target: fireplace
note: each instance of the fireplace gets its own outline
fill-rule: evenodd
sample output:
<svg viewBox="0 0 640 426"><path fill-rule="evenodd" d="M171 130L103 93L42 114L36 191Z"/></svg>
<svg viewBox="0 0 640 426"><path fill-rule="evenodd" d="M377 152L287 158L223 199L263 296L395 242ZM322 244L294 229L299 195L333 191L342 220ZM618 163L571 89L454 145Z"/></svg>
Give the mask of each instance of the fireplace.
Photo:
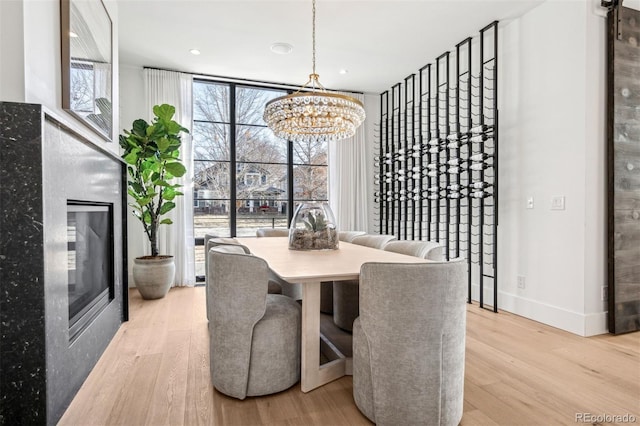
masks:
<svg viewBox="0 0 640 426"><path fill-rule="evenodd" d="M74 201L67 201L67 246L68 260L69 338L72 342L108 304L114 295L113 276L113 206L109 203L105 203Z"/></svg>
<svg viewBox="0 0 640 426"><path fill-rule="evenodd" d="M75 131L41 105L0 102L0 201L0 418L0 424L55 425L127 316L127 290L126 243L123 232L126 228L126 194L125 167L118 155L94 143L93 139Z"/></svg>

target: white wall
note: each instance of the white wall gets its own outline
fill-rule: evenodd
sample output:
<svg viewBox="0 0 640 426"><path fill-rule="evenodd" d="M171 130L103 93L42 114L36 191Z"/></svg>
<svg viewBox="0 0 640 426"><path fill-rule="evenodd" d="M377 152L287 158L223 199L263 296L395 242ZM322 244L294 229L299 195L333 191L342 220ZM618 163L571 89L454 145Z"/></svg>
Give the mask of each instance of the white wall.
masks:
<svg viewBox="0 0 640 426"><path fill-rule="evenodd" d="M139 118L148 119L149 114L146 110L146 105L143 72L142 67L138 67L127 65L121 65L119 71L120 93L122 93L120 100L120 121L121 125L120 132L124 129L130 130L132 126L133 121ZM129 287L135 287L132 274L132 268L135 258L143 255L150 254L149 243L142 226L138 219L133 216L128 208L128 230L127 234L128 242Z"/></svg>
<svg viewBox="0 0 640 426"><path fill-rule="evenodd" d="M24 10L22 1L0 1L0 100L16 102L25 102L24 52L23 26L24 22Z"/></svg>
<svg viewBox="0 0 640 426"><path fill-rule="evenodd" d="M61 59L60 0L0 0L0 101L10 101L42 104L74 130L104 148L119 153L117 141L107 142L98 137L73 116L62 109L62 76ZM106 0L105 4L113 24L113 70L118 70L118 48L117 3L113 0ZM117 74L114 72L113 105L118 105L119 97ZM119 128L118 111L114 108L114 130Z"/></svg>
<svg viewBox="0 0 640 426"><path fill-rule="evenodd" d="M605 81L606 73L605 38L605 21L590 2L549 0L520 18L500 25L499 80L500 189L498 239L498 268L499 308L581 335L606 333L606 302L601 301L601 286L606 285L606 186ZM366 98L368 135L372 135L380 115L372 110L380 98L372 95ZM565 196L565 210L550 210L553 196ZM526 289L517 289L518 275L525 276ZM369 193L374 194L373 170L370 166ZM525 209L527 197L534 197L534 209ZM372 151L373 139L367 138ZM486 301L493 296L485 293Z"/></svg>
<svg viewBox="0 0 640 426"><path fill-rule="evenodd" d="M595 15L588 2L548 1L517 20L505 25L501 32L500 107L500 160L499 284L499 306L503 309L582 335L606 333L606 317L600 287L606 284L605 149L605 20ZM566 196L566 210L550 210L553 196ZM516 288L518 275L525 277L526 289ZM526 199L534 198L534 209L526 209Z"/></svg>

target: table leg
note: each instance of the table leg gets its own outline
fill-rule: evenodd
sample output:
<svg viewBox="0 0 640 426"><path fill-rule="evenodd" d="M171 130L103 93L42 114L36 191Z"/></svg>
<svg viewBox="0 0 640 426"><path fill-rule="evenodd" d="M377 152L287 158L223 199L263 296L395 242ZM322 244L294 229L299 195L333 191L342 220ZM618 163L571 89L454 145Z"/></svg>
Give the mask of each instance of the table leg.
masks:
<svg viewBox="0 0 640 426"><path fill-rule="evenodd" d="M337 359L321 366L320 365L320 281L303 284L302 312L301 379L301 389L305 393L345 375L345 359Z"/></svg>

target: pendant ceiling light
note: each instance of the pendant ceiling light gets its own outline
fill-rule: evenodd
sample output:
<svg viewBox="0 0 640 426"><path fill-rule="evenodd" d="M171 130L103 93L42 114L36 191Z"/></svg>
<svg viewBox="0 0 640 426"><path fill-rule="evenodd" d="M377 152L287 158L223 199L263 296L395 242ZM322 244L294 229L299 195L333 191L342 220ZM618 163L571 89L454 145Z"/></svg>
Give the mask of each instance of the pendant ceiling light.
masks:
<svg viewBox="0 0 640 426"><path fill-rule="evenodd" d="M329 92L319 83L319 76L316 72L315 49L315 17L316 13L315 0L312 1L312 40L313 52L312 71L307 82L297 92L271 100L266 105L263 118L275 135L281 138L298 142L311 141L331 141L343 139L353 136L356 129L365 119L365 112L361 102L349 96Z"/></svg>

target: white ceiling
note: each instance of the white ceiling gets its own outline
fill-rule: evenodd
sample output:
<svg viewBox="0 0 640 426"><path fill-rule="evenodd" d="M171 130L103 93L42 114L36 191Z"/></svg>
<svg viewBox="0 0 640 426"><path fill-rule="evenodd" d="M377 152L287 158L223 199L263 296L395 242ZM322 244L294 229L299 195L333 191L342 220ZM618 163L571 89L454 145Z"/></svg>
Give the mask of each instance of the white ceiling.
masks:
<svg viewBox="0 0 640 426"><path fill-rule="evenodd" d="M118 5L120 64L156 67L201 74L303 85L311 71L311 0L274 1L162 0L116 0ZM476 36L481 28L496 19L504 24L537 6L545 0L423 0L353 1L317 0L316 51L317 70L322 84L328 88L377 93L384 91L469 36ZM295 47L290 55L276 55L269 49L274 42L287 42ZM188 52L195 47L202 54L196 57ZM349 70L346 75L338 74L342 68Z"/></svg>

